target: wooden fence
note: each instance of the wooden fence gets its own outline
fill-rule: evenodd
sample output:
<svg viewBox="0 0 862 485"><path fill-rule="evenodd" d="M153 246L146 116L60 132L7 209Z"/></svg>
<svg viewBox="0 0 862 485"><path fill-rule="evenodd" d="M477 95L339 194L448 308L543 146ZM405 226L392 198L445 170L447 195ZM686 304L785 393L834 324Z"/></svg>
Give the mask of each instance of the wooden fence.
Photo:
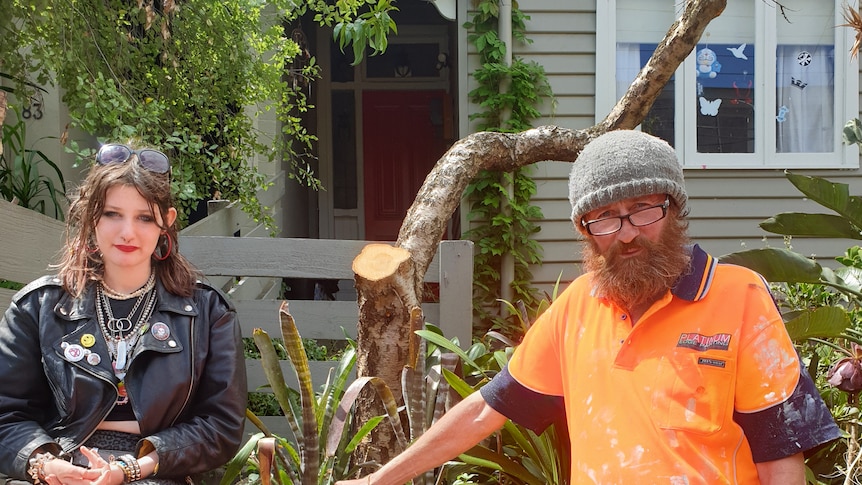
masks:
<svg viewBox="0 0 862 485"><path fill-rule="evenodd" d="M181 252L206 275L209 281L221 287L236 305L244 337L251 337L254 328L263 328L274 338L281 337L278 312L284 278L298 278L314 280L338 280L343 283L353 281L352 260L368 242L360 241L279 238L266 237L265 231L231 203L212 203L212 214L181 231L179 245ZM0 262L0 279L27 282L50 271L48 267L62 244L63 223L0 200L0 240L5 250ZM448 338L457 337L463 347L469 346L471 339L472 242L467 241L442 241L425 277L426 282L439 283L440 302L422 305L426 320L441 327ZM345 334L355 339L358 314L357 304L354 298L343 301L315 300L291 300L290 307L302 337L314 339L344 340ZM247 360L248 391L265 391L266 380L258 360ZM322 385L334 361L310 362L315 387ZM261 419L274 432L289 437L288 425L282 417L271 416ZM274 207L282 193L272 189L261 194L265 206ZM288 384L296 386L296 377L288 361L282 365ZM0 290L3 308L7 307L14 291ZM257 431L252 425L246 424L247 432Z"/></svg>
<svg viewBox="0 0 862 485"><path fill-rule="evenodd" d="M50 264L57 261L57 256L63 243L64 223L32 210L23 208L0 198L0 252L0 279L22 283L26 283L42 275L51 273ZM0 304L4 313L16 291L8 289L0 289Z"/></svg>

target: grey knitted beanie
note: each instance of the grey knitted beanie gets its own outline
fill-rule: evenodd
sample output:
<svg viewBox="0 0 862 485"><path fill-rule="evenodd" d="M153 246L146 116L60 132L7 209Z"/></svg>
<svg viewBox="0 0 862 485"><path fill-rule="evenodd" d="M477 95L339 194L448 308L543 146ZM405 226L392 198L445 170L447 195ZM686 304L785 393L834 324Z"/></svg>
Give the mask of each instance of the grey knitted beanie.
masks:
<svg viewBox="0 0 862 485"><path fill-rule="evenodd" d="M605 133L586 145L572 166L569 182L569 197L572 207L572 219L577 226L584 214L603 206L629 198L665 192L674 199L681 210L686 211L687 196L684 185L683 172L673 148L663 140L643 132L630 130L618 130Z"/></svg>

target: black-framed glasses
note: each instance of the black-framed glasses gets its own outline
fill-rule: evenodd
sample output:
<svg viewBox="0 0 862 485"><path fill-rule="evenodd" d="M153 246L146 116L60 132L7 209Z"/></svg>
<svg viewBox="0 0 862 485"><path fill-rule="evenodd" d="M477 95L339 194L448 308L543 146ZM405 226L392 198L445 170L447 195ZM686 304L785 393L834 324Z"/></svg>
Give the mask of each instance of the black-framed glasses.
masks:
<svg viewBox="0 0 862 485"><path fill-rule="evenodd" d="M171 168L168 157L160 151L151 149L134 150L125 145L119 144L105 144L98 151L95 158L96 162L101 165L122 164L129 160L133 155L137 155L138 163L145 169L152 172L162 174L170 172Z"/></svg>
<svg viewBox="0 0 862 485"><path fill-rule="evenodd" d="M597 236L609 235L618 232L622 227L622 223L623 219L627 219L632 226L639 227L650 225L664 218L667 214L667 210L669 206L669 197L661 204L660 204L635 211L625 215L613 216L587 221L581 221L582 225L590 235Z"/></svg>

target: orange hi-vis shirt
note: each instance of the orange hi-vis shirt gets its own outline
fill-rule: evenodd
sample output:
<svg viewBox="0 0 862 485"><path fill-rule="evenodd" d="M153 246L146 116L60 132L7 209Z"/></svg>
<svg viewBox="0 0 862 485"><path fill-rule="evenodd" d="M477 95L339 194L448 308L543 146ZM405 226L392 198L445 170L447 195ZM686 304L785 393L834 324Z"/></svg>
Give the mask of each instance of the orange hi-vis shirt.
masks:
<svg viewBox="0 0 862 485"><path fill-rule="evenodd" d="M572 484L688 484L759 483L752 452L743 430L734 420L734 412L754 413L784 402L793 393L801 374L798 356L763 279L747 268L721 264L695 246L699 266L688 277L688 294L681 297L676 289L654 303L633 327L626 312L604 298L595 296L589 274L576 279L534 324L508 364L508 371L517 383L537 393L563 397L571 442Z"/></svg>

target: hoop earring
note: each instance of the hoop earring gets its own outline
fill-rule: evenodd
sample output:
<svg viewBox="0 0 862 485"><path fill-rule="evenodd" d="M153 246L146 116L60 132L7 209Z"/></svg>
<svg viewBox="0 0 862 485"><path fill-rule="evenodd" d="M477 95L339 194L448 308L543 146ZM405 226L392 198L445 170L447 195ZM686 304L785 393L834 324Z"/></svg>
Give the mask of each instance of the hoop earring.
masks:
<svg viewBox="0 0 862 485"><path fill-rule="evenodd" d="M159 243L153 253L153 258L158 261L163 261L167 259L170 255L172 251L172 239L168 233L164 233L160 239ZM166 245L166 249L162 248Z"/></svg>

